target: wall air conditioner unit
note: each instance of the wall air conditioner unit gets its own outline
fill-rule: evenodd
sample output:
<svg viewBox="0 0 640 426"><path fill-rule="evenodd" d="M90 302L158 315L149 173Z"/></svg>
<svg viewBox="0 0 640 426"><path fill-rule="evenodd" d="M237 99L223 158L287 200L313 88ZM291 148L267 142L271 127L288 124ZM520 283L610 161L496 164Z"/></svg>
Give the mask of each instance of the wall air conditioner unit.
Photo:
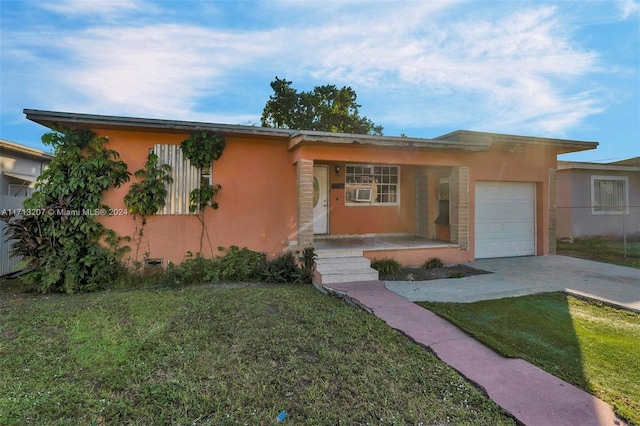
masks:
<svg viewBox="0 0 640 426"><path fill-rule="evenodd" d="M372 198L372 189L368 189L360 188L356 190L355 197L355 201L358 202L371 202Z"/></svg>

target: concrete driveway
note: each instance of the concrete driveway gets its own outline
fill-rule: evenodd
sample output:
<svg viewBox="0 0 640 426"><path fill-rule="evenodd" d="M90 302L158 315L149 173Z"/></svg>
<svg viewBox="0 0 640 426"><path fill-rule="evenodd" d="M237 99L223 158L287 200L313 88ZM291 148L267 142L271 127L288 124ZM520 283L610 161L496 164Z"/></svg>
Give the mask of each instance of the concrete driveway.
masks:
<svg viewBox="0 0 640 426"><path fill-rule="evenodd" d="M491 274L478 275L456 279L447 279L424 281L385 281L386 288L412 301L463 302L469 302L547 292L563 291L580 296L584 296L631 309L640 312L640 270L631 268L567 257L566 256L550 256L488 259L479 260L465 264L474 268L492 272Z"/></svg>

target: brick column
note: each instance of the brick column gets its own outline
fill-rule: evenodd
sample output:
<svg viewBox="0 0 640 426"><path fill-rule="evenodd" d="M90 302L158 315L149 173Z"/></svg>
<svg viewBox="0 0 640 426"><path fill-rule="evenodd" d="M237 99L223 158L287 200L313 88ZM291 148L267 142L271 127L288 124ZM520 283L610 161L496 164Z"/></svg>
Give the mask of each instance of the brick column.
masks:
<svg viewBox="0 0 640 426"><path fill-rule="evenodd" d="M298 204L297 208L298 220L298 235L297 242L300 249L313 245L313 161L301 159L296 163L297 171L297 192Z"/></svg>
<svg viewBox="0 0 640 426"><path fill-rule="evenodd" d="M451 172L450 183L450 220L451 242L458 244L462 250L468 250L469 240L469 167L454 167Z"/></svg>
<svg viewBox="0 0 640 426"><path fill-rule="evenodd" d="M555 255L557 248L557 177L557 169L549 169L549 179L548 183L549 187L549 195L548 193L549 203L548 211L549 219L549 254Z"/></svg>

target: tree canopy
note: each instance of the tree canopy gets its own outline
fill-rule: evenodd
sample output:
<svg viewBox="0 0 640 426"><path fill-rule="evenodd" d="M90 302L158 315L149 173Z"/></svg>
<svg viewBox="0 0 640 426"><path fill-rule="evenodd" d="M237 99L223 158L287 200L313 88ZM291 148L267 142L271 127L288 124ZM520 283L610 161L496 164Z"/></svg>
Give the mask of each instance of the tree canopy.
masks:
<svg viewBox="0 0 640 426"><path fill-rule="evenodd" d="M360 105L356 103L357 95L351 87L345 86L339 89L334 85L316 86L313 91L299 92L291 86L292 82L276 77L270 85L274 92L269 98L264 108L261 119L262 127L268 127L362 134L382 135L383 127L375 125L369 118L359 116L359 109Z"/></svg>

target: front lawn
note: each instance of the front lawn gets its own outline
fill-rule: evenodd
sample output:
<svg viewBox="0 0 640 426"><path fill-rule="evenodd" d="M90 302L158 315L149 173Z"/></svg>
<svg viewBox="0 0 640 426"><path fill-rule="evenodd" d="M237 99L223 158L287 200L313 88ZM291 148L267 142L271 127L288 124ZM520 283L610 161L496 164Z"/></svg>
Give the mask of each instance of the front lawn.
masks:
<svg viewBox="0 0 640 426"><path fill-rule="evenodd" d="M640 241L636 240L627 242L627 255L625 259L624 254L624 245L622 240L601 238L589 238L585 239L576 239L573 243L557 242L557 254L567 256L631 267L640 269Z"/></svg>
<svg viewBox="0 0 640 426"><path fill-rule="evenodd" d="M0 424L150 424L275 425L277 414L286 409L286 424L298 425L375 424L421 425L442 424L514 424L513 420L447 365L375 317L332 297L323 295L309 286L291 285L261 286L233 288L195 287L178 290L141 290L71 295L50 295L0 294Z"/></svg>
<svg viewBox="0 0 640 426"><path fill-rule="evenodd" d="M562 293L545 294L468 303L441 303L419 302L425 307L452 322L479 340L505 356L522 358L610 403L618 414L640 426L640 314L578 299Z"/></svg>

